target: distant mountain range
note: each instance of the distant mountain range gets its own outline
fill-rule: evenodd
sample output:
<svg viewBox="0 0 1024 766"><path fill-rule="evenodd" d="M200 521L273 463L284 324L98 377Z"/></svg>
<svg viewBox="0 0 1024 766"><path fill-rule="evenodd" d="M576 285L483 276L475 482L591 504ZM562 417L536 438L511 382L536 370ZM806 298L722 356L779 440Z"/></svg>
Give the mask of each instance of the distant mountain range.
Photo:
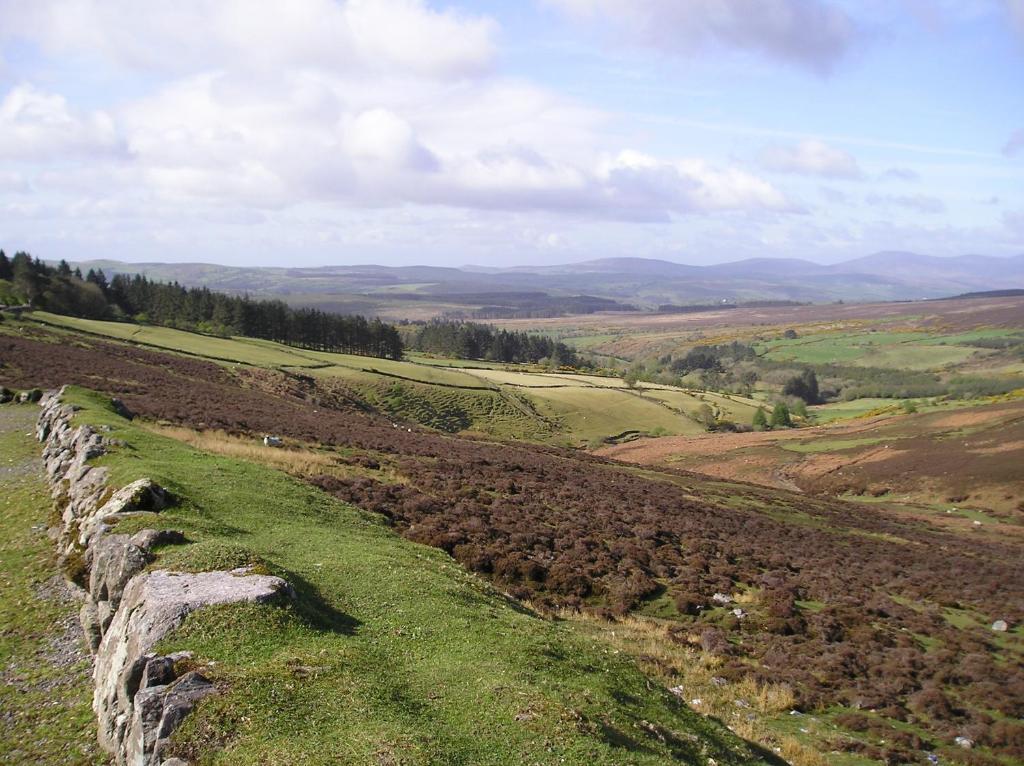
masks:
<svg viewBox="0 0 1024 766"><path fill-rule="evenodd" d="M940 257L891 250L831 265L796 259L757 258L702 267L647 258L609 258L559 265L500 268L473 266L462 267L350 265L303 268L265 267L238 267L196 263L171 264L94 261L79 263L82 269L100 267L108 274L138 272L159 280L175 280L185 285L204 285L216 290L286 299L289 303L400 317L403 307L435 305L438 313L477 312L481 307L532 306L555 305L568 296L591 296L605 300L592 302L596 311L621 305L648 308L665 305L781 300L813 302L923 299L980 291L1024 288L1024 255L1006 258L977 255Z"/></svg>

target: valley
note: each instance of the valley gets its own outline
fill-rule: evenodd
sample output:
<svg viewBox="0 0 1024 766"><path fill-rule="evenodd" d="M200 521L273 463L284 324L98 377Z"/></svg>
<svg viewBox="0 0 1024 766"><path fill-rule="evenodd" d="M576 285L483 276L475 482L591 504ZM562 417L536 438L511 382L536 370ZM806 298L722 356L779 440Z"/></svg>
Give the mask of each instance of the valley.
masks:
<svg viewBox="0 0 1024 766"><path fill-rule="evenodd" d="M87 419L126 443L105 458L121 481L149 474L187 501L168 511L120 524L181 530L189 544L159 552L153 566L196 569L252 563L300 584L299 613L313 615L307 628L286 613L209 611L188 620L177 641L219 665L205 668L233 690L224 700L202 707L180 737L180 752L199 757L211 747L209 721L230 734L230 759L323 757L337 738L421 763L458 751L474 762L499 762L540 742L600 762L658 762L711 713L755 746L745 751L721 732L719 764L780 755L796 766L919 761L928 751L954 763L1013 764L1024 677L1022 550L1021 392L960 391L949 384L991 367L1012 379L1016 303L995 299L909 315L902 306L859 307L856 319L774 322L712 333L719 315L689 316L684 327L635 332L636 350L697 348L690 331L713 343L747 338L769 367L842 362L838 377L866 357L895 344L952 351L923 366L918 355L879 354L907 382L945 387L930 397L856 398L809 406L793 427L750 432L751 415L778 398L780 375L759 375L746 393L708 390L705 371L670 384L637 367L582 371L412 355L401 361L323 352L269 342L35 313L0 324L0 381L11 388L81 386L71 394ZM266 714L260 696L289 681L290 666L312 667L315 682L288 691L297 706L343 681L316 657L358 652L345 632L316 638L332 622L352 618L366 641L379 629L393 637L379 649L429 663L408 669L409 695L446 700L428 733L416 734L421 706L403 707L402 742L343 717L326 739L255 738L238 721ZM465 670L476 678L534 666L532 630L578 644L568 654L619 652L623 690L646 676L643 711L609 686L562 688L543 705L526 686L516 713L476 704L429 668L477 660L467 646L494 646L473 627L450 654L415 642L476 621L493 597L512 605L506 669ZM377 548L397 533L425 550L397 566L366 558L367 572L391 565L394 576L382 581L356 569L322 580L327 565L361 566L361 527L345 527L351 507ZM430 585L420 560L482 591L457 609L434 601L404 606L408 587L421 601ZM464 734L491 716L533 722L488 760L475 755ZM277 626L252 645L245 668L228 659L258 622ZM374 598L401 610L403 622L380 622ZM384 683L368 666L343 684ZM108 412L112 395L136 416L130 423ZM297 552L294 542L320 536L325 547ZM578 674L560 658L548 669L562 678ZM356 595L355 584L373 581L376 595ZM277 450L258 442L265 433L284 440ZM383 704L376 714L391 721L400 711ZM323 617L324 603L350 617ZM554 723L569 715L576 735ZM971 737L970 752L955 744L956 737Z"/></svg>

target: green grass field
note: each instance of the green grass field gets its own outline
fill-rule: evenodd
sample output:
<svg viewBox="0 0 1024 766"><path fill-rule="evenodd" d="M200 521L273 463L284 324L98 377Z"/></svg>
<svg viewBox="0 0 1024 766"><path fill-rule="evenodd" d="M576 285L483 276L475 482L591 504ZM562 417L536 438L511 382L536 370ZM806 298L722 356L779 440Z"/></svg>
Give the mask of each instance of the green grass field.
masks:
<svg viewBox="0 0 1024 766"><path fill-rule="evenodd" d="M281 473L253 463L209 455L136 427L112 413L102 398L77 389L69 397L82 408L77 419L106 427L126 445L99 459L119 485L147 475L171 490L181 503L159 514L144 514L118 524L118 532L149 526L183 530L190 544L163 549L155 566L195 569L256 561L289 580L300 594L296 605L238 605L197 612L161 646L162 652L186 648L225 691L203 702L175 737L175 748L191 760L223 764L366 763L441 764L652 764L669 762L735 764L769 763L718 723L692 712L661 685L645 677L631 660L563 623L540 618L502 596L440 551L397 538L377 517L344 504Z"/></svg>
<svg viewBox="0 0 1024 766"><path fill-rule="evenodd" d="M84 319L33 311L32 318L48 324L131 342L218 360L260 366L308 366L322 363L301 350L250 338L224 338L183 331L170 328L109 321Z"/></svg>
<svg viewBox="0 0 1024 766"><path fill-rule="evenodd" d="M816 422L825 423L859 417L878 409L887 408L896 408L902 400L881 398L863 398L845 402L836 402L809 408Z"/></svg>
<svg viewBox="0 0 1024 766"><path fill-rule="evenodd" d="M987 351L961 344L972 339L995 336L991 333L973 333L956 336L938 336L920 332L860 332L856 333L828 333L790 339L777 339L756 344L757 351L769 359L777 361L791 361L809 364L834 364L912 370L936 370L963 363L974 355L984 355Z"/></svg>
<svg viewBox="0 0 1024 766"><path fill-rule="evenodd" d="M628 431L691 435L705 430L695 419L703 404L709 404L721 418L748 424L756 405L750 400L707 393L696 393L666 385L645 384L632 391L621 378L562 372L544 372L534 366L501 365L475 361L439 360L416 355L402 361L299 349L269 341L246 338L222 338L167 328L73 318L37 312L32 317L51 325L226 362L272 368L337 380L371 405L390 415L448 431L470 430L502 437L580 445Z"/></svg>
<svg viewBox="0 0 1024 766"><path fill-rule="evenodd" d="M621 389L586 387L532 389L530 394L540 410L552 418L558 420L573 437L587 441L617 435L627 431L660 432L676 435L700 433L706 430L693 419L675 412L655 401Z"/></svg>

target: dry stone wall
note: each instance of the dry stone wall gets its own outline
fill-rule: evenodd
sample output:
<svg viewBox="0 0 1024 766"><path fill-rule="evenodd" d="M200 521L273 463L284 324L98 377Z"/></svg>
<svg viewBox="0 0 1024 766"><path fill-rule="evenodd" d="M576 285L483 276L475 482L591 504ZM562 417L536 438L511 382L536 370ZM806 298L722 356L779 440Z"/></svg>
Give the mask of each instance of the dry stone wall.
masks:
<svg viewBox="0 0 1024 766"><path fill-rule="evenodd" d="M246 570L190 573L150 570L154 545L186 542L179 532L145 529L132 535L116 534L116 520L141 512L159 512L172 501L167 491L146 477L119 488L112 488L107 468L93 464L113 443L98 430L72 422L76 408L63 401L63 389L43 395L36 436L43 445L44 466L60 518L50 531L64 575L82 591L81 621L94 659L94 710L97 717L99 742L119 766L172 766L181 760L161 758L172 733L201 699L217 690L200 672L175 673L175 665L188 654L161 656L153 651L157 643L182 623L189 613L208 605L242 602L264 602L292 594L289 584L277 577L250 574Z"/></svg>

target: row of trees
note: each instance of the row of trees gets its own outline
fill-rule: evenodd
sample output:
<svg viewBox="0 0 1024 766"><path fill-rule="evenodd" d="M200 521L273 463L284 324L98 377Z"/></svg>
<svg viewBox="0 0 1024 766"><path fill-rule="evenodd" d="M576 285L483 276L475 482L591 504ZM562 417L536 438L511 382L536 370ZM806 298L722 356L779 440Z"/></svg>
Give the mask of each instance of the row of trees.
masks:
<svg viewBox="0 0 1024 766"><path fill-rule="evenodd" d="M545 359L555 365L577 366L579 361L574 350L564 344L539 335L508 331L481 324L449 321L434 321L425 324L418 329L411 342L411 347L423 352L468 359L484 359L494 361L514 363L535 363Z"/></svg>
<svg viewBox="0 0 1024 766"><path fill-rule="evenodd" d="M86 276L63 261L54 268L20 251L11 260L0 250L0 280L9 285L9 295L34 307L61 314L100 319L128 319L181 329L224 335L244 335L312 349L398 359L403 355L403 344L397 328L376 319L327 313L310 307L295 309L278 300L259 300L215 292L205 288L187 288L178 284L152 281L141 275L118 274L109 281L101 269L89 270Z"/></svg>
<svg viewBox="0 0 1024 766"><path fill-rule="evenodd" d="M111 281L106 294L128 315L151 323L225 334L244 335L312 349L398 359L403 355L403 344L397 328L377 319L328 313L314 308L293 308L279 300L255 300L245 296L234 296L212 291L207 288L186 288L176 283L153 282L143 276L118 274Z"/></svg>

